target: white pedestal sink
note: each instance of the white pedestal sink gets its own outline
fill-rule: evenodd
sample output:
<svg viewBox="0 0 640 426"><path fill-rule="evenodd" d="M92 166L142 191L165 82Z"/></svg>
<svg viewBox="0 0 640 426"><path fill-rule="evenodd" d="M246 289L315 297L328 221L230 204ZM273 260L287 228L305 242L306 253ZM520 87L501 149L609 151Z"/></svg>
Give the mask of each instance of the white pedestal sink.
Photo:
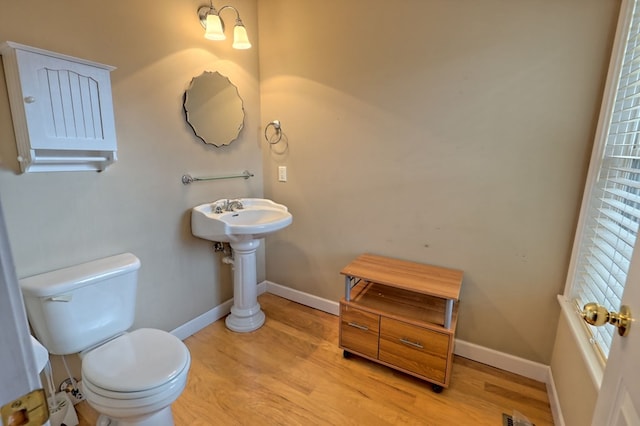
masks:
<svg viewBox="0 0 640 426"><path fill-rule="evenodd" d="M256 251L260 243L260 239L291 224L292 216L288 211L287 207L266 199L245 198L234 200L219 200L197 206L192 209L191 222L193 236L216 242L228 242L233 250L233 265L234 297L230 315L225 320L227 327L235 332L248 332L258 329L264 324L265 316L257 300Z"/></svg>

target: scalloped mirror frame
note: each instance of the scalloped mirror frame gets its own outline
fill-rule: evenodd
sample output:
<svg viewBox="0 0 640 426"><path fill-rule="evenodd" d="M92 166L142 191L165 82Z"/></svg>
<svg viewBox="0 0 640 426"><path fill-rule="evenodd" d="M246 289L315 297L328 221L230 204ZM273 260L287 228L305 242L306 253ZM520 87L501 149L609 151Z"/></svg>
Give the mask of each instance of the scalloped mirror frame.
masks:
<svg viewBox="0 0 640 426"><path fill-rule="evenodd" d="M192 79L188 88L185 92L183 106L187 122L193 130L195 135L205 143L219 147L227 145L237 139L244 125L244 112L243 101L239 94L237 87L226 77L218 72L205 71L200 75Z"/></svg>

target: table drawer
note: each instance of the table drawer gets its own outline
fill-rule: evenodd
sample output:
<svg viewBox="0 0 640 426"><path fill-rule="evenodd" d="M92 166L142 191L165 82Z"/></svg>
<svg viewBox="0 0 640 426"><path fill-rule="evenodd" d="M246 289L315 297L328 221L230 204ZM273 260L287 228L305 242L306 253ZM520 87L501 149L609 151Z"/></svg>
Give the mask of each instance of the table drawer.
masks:
<svg viewBox="0 0 640 426"><path fill-rule="evenodd" d="M382 316L380 323L380 341L379 356L380 360L410 371L440 383L446 383L447 362L449 353L449 335Z"/></svg>
<svg viewBox="0 0 640 426"><path fill-rule="evenodd" d="M340 303L340 346L377 359L378 353L378 339L380 316Z"/></svg>

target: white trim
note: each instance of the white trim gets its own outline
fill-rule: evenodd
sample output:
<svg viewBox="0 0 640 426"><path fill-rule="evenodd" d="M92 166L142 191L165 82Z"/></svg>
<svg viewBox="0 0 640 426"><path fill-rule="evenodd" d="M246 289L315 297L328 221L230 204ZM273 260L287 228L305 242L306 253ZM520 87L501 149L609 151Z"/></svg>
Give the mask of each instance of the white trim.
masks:
<svg viewBox="0 0 640 426"><path fill-rule="evenodd" d="M339 312L339 304L335 302L293 289L268 281L264 281L258 284L258 295L267 292L318 310L337 316ZM209 325L229 314L234 299L230 299L217 306L182 325L171 331L170 333L183 340L203 329Z"/></svg>
<svg viewBox="0 0 640 426"><path fill-rule="evenodd" d="M603 154L606 147L616 96L616 90L618 86L622 60L626 47L626 43L633 11L633 1L623 0L620 11L613 45L603 95L587 176L583 192L583 196L570 259L567 278L565 283L564 294L570 297L576 272L578 258L583 242L584 229L586 225L585 213L592 201L592 189L596 184L603 159Z"/></svg>
<svg viewBox="0 0 640 426"><path fill-rule="evenodd" d="M217 306L182 325L171 331L170 333L183 340L203 329L209 325L224 317L230 313L230 310L233 303L233 299L230 299ZM258 284L258 294L261 294L265 292L267 287L265 282Z"/></svg>
<svg viewBox="0 0 640 426"><path fill-rule="evenodd" d="M562 311L566 317L571 331L575 339L595 385L599 390L603 375L603 367L589 342L590 337L584 331L583 326L575 314L573 306L570 302L573 286L577 272L578 259L585 237L584 229L587 221L585 214L592 202L593 195L592 190L598 181L604 153L607 144L610 125L616 99L618 86L630 29L634 6L634 1L623 0L621 6L605 84L591 157L576 230L563 295L558 296ZM603 302L595 300L593 302Z"/></svg>
<svg viewBox="0 0 640 426"><path fill-rule="evenodd" d="M458 339L456 339L454 353L457 355L513 373L545 383L547 383L549 376L549 366L504 353Z"/></svg>
<svg viewBox="0 0 640 426"><path fill-rule="evenodd" d="M558 300L563 314L567 321L571 333L574 338L589 374L596 389L600 389L604 373L604 366L596 353L596 349L591 346L588 336L581 321L576 312L573 302L569 300L563 295L558 295Z"/></svg>
<svg viewBox="0 0 640 426"><path fill-rule="evenodd" d="M565 424L561 408L559 397L555 383L552 373L551 367L549 365L548 370L548 379L546 383L547 389L547 393L554 422L554 426L565 426Z"/></svg>
<svg viewBox="0 0 640 426"><path fill-rule="evenodd" d="M265 280L267 292L321 311L337 316L339 313L339 304L340 303L325 299L287 287Z"/></svg>
<svg viewBox="0 0 640 426"><path fill-rule="evenodd" d="M553 378L550 366L528 360L471 343L462 340L456 339L454 353L457 355L506 371L544 383L547 388L547 393L555 426L563 426L565 425L557 392Z"/></svg>
<svg viewBox="0 0 640 426"><path fill-rule="evenodd" d="M229 299L221 304L193 319L171 331L170 333L183 340L194 334L227 315L228 314L233 303L233 299Z"/></svg>

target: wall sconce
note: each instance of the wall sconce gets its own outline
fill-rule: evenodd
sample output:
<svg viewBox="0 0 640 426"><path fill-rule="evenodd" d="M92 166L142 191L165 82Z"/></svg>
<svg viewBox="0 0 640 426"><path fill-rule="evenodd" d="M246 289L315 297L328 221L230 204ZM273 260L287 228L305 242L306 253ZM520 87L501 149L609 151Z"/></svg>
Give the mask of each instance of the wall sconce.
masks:
<svg viewBox="0 0 640 426"><path fill-rule="evenodd" d="M211 40L225 40L224 27L224 23L220 17L220 13L226 9L230 9L236 12L236 20L234 28L234 39L232 47L236 49L247 49L251 48L251 44L248 38L247 31L243 24L238 11L235 7L227 5L222 7L217 11L213 5L211 0L209 6L201 6L198 10L198 16L202 25L205 29L205 33L204 37Z"/></svg>

